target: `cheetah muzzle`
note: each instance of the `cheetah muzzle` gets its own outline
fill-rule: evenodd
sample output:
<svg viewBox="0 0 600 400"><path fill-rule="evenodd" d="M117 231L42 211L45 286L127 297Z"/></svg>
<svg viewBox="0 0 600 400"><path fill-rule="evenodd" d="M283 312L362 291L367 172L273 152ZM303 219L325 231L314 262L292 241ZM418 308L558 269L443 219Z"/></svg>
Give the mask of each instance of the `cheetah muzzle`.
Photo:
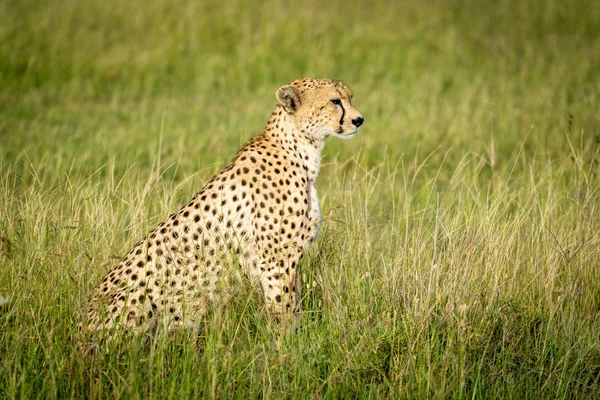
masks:
<svg viewBox="0 0 600 400"><path fill-rule="evenodd" d="M144 332L162 322L170 329L180 326L195 327L212 304L221 304L229 298L243 275L262 287L267 308L282 321L298 312L300 295L299 265L302 258L316 237L320 227L320 211L315 184L326 139L331 136L348 139L354 136L365 120L351 104L351 92L344 84L332 80L304 78L278 89L276 95L278 102L263 132L246 143L227 166L214 176L189 203L158 225L125 256L104 278L90 296L86 327L92 332L122 327Z"/></svg>

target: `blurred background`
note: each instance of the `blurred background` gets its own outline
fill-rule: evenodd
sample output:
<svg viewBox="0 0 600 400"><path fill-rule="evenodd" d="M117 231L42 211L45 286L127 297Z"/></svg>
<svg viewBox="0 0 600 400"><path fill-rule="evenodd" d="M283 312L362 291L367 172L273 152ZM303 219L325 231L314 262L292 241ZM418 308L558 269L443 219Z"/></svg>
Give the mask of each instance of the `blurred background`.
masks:
<svg viewBox="0 0 600 400"><path fill-rule="evenodd" d="M598 136L600 71L600 6L592 1L390 1L306 1L301 3L280 1L68 1L45 2L25 1L0 1L0 160L19 165L27 155L34 164L65 168L77 165L87 174L112 161L121 172L134 162L143 169L159 157L164 164L178 164L188 174L217 162L219 168L245 140L261 131L275 103L274 90L300 76L327 77L344 81L354 90L354 102L367 119L356 141L326 147L326 153L348 158L360 152L365 164L378 162L386 151L395 159L403 154L443 154L451 147L457 160L466 153L486 154L495 165L518 150L526 135L525 151L562 157L568 149L566 138L590 140Z"/></svg>

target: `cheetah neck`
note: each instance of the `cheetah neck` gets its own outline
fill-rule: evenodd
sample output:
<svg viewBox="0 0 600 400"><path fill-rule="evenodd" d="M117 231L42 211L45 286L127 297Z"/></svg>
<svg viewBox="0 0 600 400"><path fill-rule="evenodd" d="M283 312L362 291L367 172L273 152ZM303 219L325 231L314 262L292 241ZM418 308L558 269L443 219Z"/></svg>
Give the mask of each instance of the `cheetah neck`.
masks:
<svg viewBox="0 0 600 400"><path fill-rule="evenodd" d="M324 140L317 140L309 137L299 129L283 109L283 107L278 106L274 111L265 130L266 135L279 142L284 151L286 151L292 159L301 164L307 172L309 180L314 182L318 175L321 163L321 153L325 144Z"/></svg>

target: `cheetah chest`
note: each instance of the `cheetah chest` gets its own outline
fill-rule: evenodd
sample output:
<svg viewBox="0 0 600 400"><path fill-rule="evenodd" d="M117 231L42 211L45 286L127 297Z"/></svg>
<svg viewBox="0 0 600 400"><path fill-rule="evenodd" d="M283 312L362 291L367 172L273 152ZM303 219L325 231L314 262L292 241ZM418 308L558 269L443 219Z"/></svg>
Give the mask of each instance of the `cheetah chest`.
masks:
<svg viewBox="0 0 600 400"><path fill-rule="evenodd" d="M309 201L308 216L309 222L310 238L311 242L317 239L319 233L321 229L321 215L318 197L316 187L313 180L310 180L308 187L308 195Z"/></svg>

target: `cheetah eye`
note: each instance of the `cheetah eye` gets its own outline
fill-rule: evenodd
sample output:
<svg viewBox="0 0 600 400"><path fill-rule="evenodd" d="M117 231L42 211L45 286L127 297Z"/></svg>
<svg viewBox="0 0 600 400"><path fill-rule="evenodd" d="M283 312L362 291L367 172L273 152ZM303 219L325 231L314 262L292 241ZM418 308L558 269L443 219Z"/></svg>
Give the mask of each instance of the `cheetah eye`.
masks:
<svg viewBox="0 0 600 400"><path fill-rule="evenodd" d="M337 106L342 104L340 99L333 99L332 98L331 103Z"/></svg>

